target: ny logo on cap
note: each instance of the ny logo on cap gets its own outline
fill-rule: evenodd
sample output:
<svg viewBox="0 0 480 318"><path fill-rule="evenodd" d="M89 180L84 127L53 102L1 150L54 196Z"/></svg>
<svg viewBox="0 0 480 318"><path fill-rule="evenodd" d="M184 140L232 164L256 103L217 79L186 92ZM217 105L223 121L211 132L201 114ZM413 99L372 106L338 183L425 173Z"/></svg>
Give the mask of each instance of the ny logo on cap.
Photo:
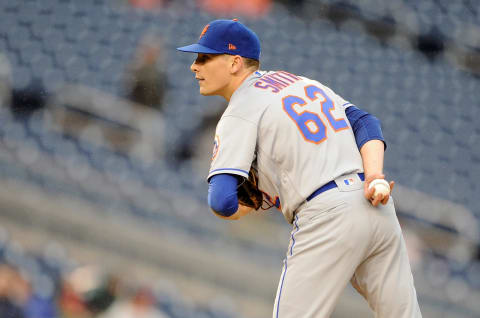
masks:
<svg viewBox="0 0 480 318"><path fill-rule="evenodd" d="M202 31L199 37L200 40L203 36L204 36L208 29L210 25L208 24L207 24Z"/></svg>
<svg viewBox="0 0 480 318"><path fill-rule="evenodd" d="M228 45L228 49L231 50L235 50L238 48L233 44L229 43Z"/></svg>

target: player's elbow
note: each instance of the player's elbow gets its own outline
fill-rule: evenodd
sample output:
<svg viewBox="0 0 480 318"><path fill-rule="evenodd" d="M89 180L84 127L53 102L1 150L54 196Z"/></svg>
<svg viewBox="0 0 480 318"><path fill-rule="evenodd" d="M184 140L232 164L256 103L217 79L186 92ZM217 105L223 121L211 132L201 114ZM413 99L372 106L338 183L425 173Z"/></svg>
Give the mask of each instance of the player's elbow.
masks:
<svg viewBox="0 0 480 318"><path fill-rule="evenodd" d="M229 214L225 215L220 213L212 209L211 208L212 213L218 217L219 218L227 220L238 220L240 217L236 212L232 214L228 215Z"/></svg>
<svg viewBox="0 0 480 318"><path fill-rule="evenodd" d="M230 218L235 219L234 215L238 208L238 200L236 186L237 188L237 181L236 177L228 174L221 174L213 176L209 181L208 198L208 203L213 212L218 216L222 218Z"/></svg>
<svg viewBox="0 0 480 318"><path fill-rule="evenodd" d="M208 203L210 207L214 213L220 216L227 217L231 217L238 209L238 200L236 194L234 195L225 196L221 193L209 193L208 199Z"/></svg>

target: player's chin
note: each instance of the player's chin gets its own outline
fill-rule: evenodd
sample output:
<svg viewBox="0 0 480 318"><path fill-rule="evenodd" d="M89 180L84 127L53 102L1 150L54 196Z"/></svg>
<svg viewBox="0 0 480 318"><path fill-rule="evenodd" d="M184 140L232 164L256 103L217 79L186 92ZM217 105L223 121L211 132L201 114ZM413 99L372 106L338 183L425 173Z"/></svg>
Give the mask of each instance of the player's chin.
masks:
<svg viewBox="0 0 480 318"><path fill-rule="evenodd" d="M208 90L203 87L200 87L199 91L201 95L205 96L209 96L214 95L212 91Z"/></svg>

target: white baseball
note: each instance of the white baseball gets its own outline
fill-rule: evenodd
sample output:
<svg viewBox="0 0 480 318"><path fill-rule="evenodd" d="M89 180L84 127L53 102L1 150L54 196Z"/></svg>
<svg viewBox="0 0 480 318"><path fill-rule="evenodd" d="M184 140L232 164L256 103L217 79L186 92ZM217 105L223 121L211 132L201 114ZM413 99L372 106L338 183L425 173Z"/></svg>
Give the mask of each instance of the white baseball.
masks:
<svg viewBox="0 0 480 318"><path fill-rule="evenodd" d="M375 188L374 195L375 198L378 194L382 194L385 198L386 195L390 193L390 187L387 181L383 179L376 179L369 183L369 188L370 190L373 186Z"/></svg>

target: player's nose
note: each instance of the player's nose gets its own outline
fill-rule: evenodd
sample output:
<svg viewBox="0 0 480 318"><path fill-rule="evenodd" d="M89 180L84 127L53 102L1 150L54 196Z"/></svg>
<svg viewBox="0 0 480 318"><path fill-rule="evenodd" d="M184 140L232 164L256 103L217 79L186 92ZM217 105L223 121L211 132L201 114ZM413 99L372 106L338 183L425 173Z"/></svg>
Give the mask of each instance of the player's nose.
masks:
<svg viewBox="0 0 480 318"><path fill-rule="evenodd" d="M198 66L195 61L191 64L190 69L193 73L196 73L198 70Z"/></svg>

